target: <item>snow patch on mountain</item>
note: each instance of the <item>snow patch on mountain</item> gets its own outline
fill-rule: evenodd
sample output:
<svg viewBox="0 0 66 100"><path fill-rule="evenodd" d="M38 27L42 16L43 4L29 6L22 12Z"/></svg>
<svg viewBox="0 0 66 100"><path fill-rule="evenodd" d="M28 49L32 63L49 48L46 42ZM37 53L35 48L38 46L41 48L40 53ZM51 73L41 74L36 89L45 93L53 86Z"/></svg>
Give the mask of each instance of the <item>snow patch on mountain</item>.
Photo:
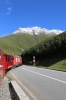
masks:
<svg viewBox="0 0 66 100"><path fill-rule="evenodd" d="M45 28L37 27L38 26L34 27L28 28L30 27L24 28L19 28L11 34L24 33L26 33L31 35L35 34L35 35L43 33L41 34L45 33L43 34L59 34L63 32L63 31L56 29L50 30Z"/></svg>

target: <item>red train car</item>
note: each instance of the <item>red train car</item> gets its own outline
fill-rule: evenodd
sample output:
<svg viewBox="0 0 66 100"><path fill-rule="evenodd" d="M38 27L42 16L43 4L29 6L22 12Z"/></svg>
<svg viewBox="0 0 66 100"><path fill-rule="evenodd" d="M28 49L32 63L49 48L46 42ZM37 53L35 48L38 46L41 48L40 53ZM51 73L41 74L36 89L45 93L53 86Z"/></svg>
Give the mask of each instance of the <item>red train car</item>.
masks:
<svg viewBox="0 0 66 100"><path fill-rule="evenodd" d="M0 54L0 66L4 68L6 70L12 67L13 65L13 56L5 54Z"/></svg>
<svg viewBox="0 0 66 100"><path fill-rule="evenodd" d="M7 69L12 67L13 65L13 60L12 62L13 58L13 57L9 55L8 55L5 53L0 49L0 88L1 88L4 76L5 76L5 73Z"/></svg>
<svg viewBox="0 0 66 100"><path fill-rule="evenodd" d="M16 66L22 65L22 57L18 56L14 55L16 56L13 56L14 61L13 59L13 65Z"/></svg>
<svg viewBox="0 0 66 100"><path fill-rule="evenodd" d="M4 53L0 48L0 89L3 81L3 79L5 75L6 70L7 70L15 66L21 65L22 63L22 58L19 56L11 55Z"/></svg>
<svg viewBox="0 0 66 100"><path fill-rule="evenodd" d="M9 55L5 53L0 49L0 66L4 66L2 67L6 70L13 67L13 66L17 66L22 64L22 57L14 55Z"/></svg>

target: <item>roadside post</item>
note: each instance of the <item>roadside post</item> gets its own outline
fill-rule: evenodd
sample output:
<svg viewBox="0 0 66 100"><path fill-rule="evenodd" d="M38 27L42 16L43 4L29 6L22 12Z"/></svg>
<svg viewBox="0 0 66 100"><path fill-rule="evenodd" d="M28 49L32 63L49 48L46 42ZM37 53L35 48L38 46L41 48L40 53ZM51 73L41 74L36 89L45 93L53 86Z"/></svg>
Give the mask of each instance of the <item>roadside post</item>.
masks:
<svg viewBox="0 0 66 100"><path fill-rule="evenodd" d="M33 56L33 64L35 67L35 56Z"/></svg>

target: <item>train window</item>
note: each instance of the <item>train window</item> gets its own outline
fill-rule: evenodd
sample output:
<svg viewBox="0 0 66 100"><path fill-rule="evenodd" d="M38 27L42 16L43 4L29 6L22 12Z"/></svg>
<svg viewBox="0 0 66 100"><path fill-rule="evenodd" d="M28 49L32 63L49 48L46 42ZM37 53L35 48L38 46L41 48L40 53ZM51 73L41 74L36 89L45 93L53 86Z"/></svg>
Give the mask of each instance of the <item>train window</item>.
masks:
<svg viewBox="0 0 66 100"><path fill-rule="evenodd" d="M8 61L10 61L10 58L8 56Z"/></svg>
<svg viewBox="0 0 66 100"><path fill-rule="evenodd" d="M6 59L10 62L14 60L14 58L8 57L8 59Z"/></svg>

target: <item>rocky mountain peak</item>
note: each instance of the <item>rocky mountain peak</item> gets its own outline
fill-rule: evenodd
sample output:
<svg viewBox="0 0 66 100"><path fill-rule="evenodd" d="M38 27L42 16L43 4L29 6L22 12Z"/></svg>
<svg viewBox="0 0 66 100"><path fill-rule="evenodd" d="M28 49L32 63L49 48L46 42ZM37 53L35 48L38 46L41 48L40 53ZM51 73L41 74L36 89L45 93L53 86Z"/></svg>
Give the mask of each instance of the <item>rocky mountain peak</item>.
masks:
<svg viewBox="0 0 66 100"><path fill-rule="evenodd" d="M35 34L36 35L40 33L44 34L42 33L47 34L59 34L63 32L64 31L56 29L50 30L45 28L41 28L41 27L36 26L34 27L21 28L19 27L15 32L14 30L13 34L22 33L26 33L31 35Z"/></svg>

